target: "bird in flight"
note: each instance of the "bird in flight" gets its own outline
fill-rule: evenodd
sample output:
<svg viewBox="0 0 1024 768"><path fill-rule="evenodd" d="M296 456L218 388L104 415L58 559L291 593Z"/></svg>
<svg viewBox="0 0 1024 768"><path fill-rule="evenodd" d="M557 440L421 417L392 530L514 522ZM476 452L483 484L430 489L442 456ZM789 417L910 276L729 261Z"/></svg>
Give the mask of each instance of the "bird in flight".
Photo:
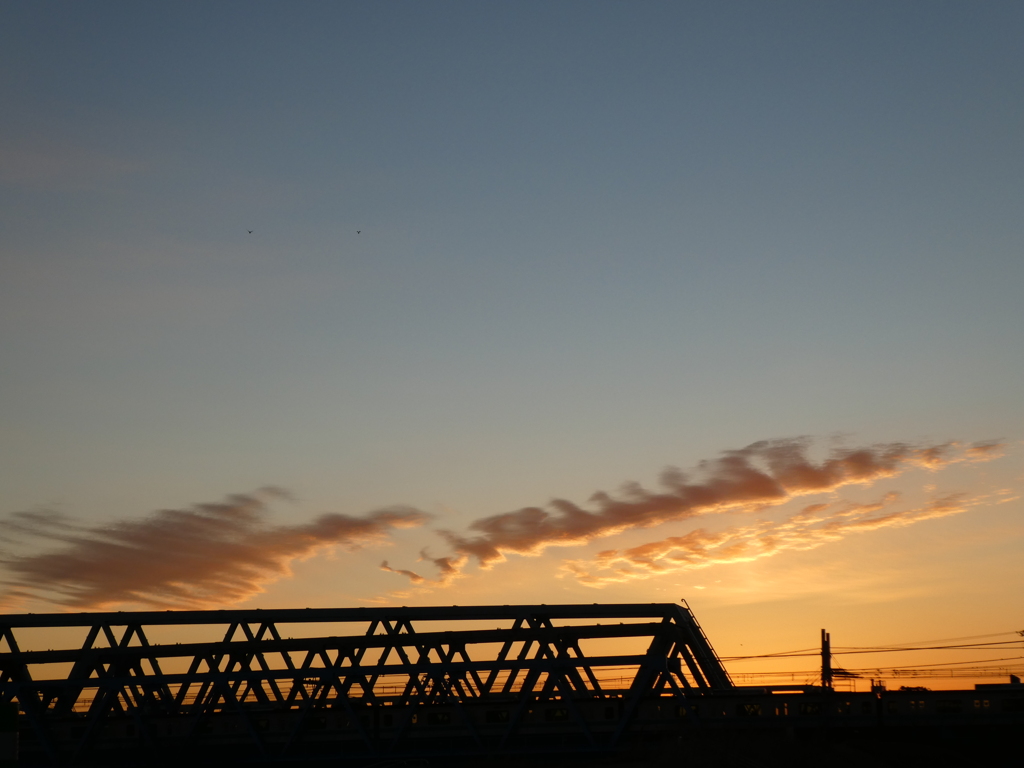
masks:
<svg viewBox="0 0 1024 768"><path fill-rule="evenodd" d="M248 233L251 234L253 233L253 230L247 230Z"/></svg>
<svg viewBox="0 0 1024 768"><path fill-rule="evenodd" d="M362 232L357 230L357 235L361 233Z"/></svg>

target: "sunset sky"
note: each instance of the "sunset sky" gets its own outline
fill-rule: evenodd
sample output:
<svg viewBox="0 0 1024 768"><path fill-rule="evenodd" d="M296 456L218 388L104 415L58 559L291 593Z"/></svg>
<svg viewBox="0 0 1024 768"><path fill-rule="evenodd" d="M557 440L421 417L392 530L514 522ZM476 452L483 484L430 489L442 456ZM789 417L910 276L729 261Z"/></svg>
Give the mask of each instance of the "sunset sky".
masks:
<svg viewBox="0 0 1024 768"><path fill-rule="evenodd" d="M722 656L814 647L824 626L837 646L873 646L1024 631L1024 141L1024 5L1018 2L521 2L0 3L0 557L5 611L98 609L688 601ZM975 650L930 661L986 658Z"/></svg>

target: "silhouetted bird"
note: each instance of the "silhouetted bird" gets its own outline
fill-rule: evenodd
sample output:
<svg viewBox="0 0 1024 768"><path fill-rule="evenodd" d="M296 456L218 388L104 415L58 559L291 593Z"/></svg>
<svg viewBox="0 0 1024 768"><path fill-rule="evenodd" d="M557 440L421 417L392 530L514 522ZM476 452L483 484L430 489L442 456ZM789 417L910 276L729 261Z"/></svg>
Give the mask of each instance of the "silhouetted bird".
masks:
<svg viewBox="0 0 1024 768"><path fill-rule="evenodd" d="M251 234L253 233L253 230L247 230L248 233Z"/></svg>
<svg viewBox="0 0 1024 768"><path fill-rule="evenodd" d="M357 231L357 235L362 233L361 232L361 231Z"/></svg>

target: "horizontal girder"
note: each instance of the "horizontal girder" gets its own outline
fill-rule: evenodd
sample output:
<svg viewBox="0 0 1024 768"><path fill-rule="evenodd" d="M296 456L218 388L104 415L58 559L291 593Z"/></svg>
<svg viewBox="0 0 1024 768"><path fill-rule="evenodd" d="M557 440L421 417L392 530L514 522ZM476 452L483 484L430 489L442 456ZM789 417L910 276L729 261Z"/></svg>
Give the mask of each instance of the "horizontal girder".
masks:
<svg viewBox="0 0 1024 768"><path fill-rule="evenodd" d="M331 742L324 728L346 753L395 754L421 751L430 733L417 724L420 711L432 723L447 723L453 715L471 737L466 743L489 751L515 751L524 729L537 728L530 713L547 702L546 715L579 738L581 747L592 749L615 744L631 726L642 701L668 696L685 706L687 695L727 690L732 683L689 609L675 604L560 605L27 614L0 616L0 700L18 704L34 738L27 745L56 762L114 751L129 732L155 750L203 745L203 735L237 722L262 758L300 754L304 748ZM89 628L80 648L20 648L16 630ZM147 628L221 626L221 640L150 643ZM306 626L297 638L280 636L284 627ZM332 635L310 633L309 625L330 624ZM494 628L479 628L481 620L507 624ZM431 622L429 631L417 632L416 623Z"/></svg>
<svg viewBox="0 0 1024 768"><path fill-rule="evenodd" d="M191 611L88 612L84 613L10 614L0 616L0 623L7 627L77 627L101 625L116 626L202 625L238 623L257 624L265 622L284 623L334 623L380 621L430 621L513 620L537 616L553 620L578 619L612 619L664 618L680 611L692 616L687 609L671 603L631 604L595 604L471 606L321 608L291 609L247 609Z"/></svg>

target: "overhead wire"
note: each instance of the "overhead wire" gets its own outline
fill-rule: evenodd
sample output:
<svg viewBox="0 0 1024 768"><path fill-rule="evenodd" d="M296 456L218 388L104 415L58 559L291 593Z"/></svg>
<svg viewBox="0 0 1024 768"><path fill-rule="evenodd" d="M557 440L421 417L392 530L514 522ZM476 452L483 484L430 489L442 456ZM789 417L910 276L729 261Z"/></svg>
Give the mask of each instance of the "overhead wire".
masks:
<svg viewBox="0 0 1024 768"><path fill-rule="evenodd" d="M980 635L946 638L890 644L890 647L928 644L969 640L974 640L1007 635L1022 635L1021 631L1014 630ZM873 647L871 646L866 646L865 649Z"/></svg>
<svg viewBox="0 0 1024 768"><path fill-rule="evenodd" d="M831 655L887 654L912 651L1007 650L1006 646L1013 646L1024 641L1024 631L1007 631L1003 632L935 640L900 643L884 646L850 646L832 647ZM958 676L972 674L980 677L993 676L998 673L1005 674L1010 667L1016 669L1017 665L1007 665L1000 662L1024 661L1024 656L1014 656L983 659L976 659L922 664L852 668L843 671L858 676L872 674L898 676L931 677ZM738 662L760 659L799 658L818 657L821 649L808 648L780 652L722 657L722 662ZM754 678L802 677L816 674L810 671L756 672L736 673L738 677ZM1016 634L1018 639L976 642Z"/></svg>
<svg viewBox="0 0 1024 768"><path fill-rule="evenodd" d="M986 643L978 643L957 645L907 646L873 647L837 647L832 649L832 655L845 655L937 650L984 650L990 648L994 649L999 646L1016 645L1021 640L1011 640ZM800 649L802 650L764 654L726 657L722 657L722 661L735 661L766 658L786 658L813 657L821 654L813 649Z"/></svg>
<svg viewBox="0 0 1024 768"><path fill-rule="evenodd" d="M878 667L871 667L861 668L856 671L867 670L873 670L883 669L890 670L914 668L919 669L927 669L941 667L957 666L967 664L989 664L993 662L1012 660L1024 660L1024 656L1017 656L1013 657L1003 657L995 659L986 659L952 662L941 662L932 664L920 665L909 665ZM846 670L850 672L855 670Z"/></svg>

